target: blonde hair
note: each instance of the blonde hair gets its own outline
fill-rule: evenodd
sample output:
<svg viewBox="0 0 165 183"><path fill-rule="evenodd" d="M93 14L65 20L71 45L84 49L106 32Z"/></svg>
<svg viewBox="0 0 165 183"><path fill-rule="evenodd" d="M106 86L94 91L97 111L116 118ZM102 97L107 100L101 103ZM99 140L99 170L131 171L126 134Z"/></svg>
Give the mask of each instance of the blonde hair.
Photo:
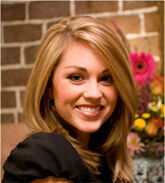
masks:
<svg viewBox="0 0 165 183"><path fill-rule="evenodd" d="M33 133L44 132L56 132L62 134L65 138L69 140L76 149L89 169L96 174L98 173L99 159L99 153L94 153L89 150L84 150L81 145L61 124L61 119L56 112L54 108L49 94L52 86L51 81L52 73L58 64L67 47L71 42L80 41L87 43L106 65L110 71L119 97L117 105L112 115L105 123L98 132L92 134L92 138L93 142L98 136L100 144L97 148L99 152L105 153L110 168L113 173L113 182L132 182L132 162L126 144L127 135L132 125L137 106L137 93L134 79L127 54L121 42L112 30L111 30L101 22L94 18L84 16L82 17L74 17L68 18L55 25L51 26L42 40L32 73L29 80L26 92L24 106L24 116L27 124Z"/></svg>

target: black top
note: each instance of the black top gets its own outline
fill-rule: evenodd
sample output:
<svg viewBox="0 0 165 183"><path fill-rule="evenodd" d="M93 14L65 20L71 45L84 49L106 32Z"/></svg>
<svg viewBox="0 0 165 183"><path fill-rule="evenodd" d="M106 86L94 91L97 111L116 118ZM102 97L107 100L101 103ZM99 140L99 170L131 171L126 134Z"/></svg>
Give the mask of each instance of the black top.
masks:
<svg viewBox="0 0 165 183"><path fill-rule="evenodd" d="M15 149L11 151L11 153L4 165L4 171L5 171L2 183L9 182L30 182L35 179L43 179L49 176L53 176L57 178L59 177L63 177L70 180L74 182L100 182L106 180L108 180L106 174L109 172L103 170L103 176L95 177L85 165L82 160L80 156L70 143L70 142L66 140L63 136L56 133L39 133L34 135L33 135L17 145ZM110 182L112 181L107 181Z"/></svg>

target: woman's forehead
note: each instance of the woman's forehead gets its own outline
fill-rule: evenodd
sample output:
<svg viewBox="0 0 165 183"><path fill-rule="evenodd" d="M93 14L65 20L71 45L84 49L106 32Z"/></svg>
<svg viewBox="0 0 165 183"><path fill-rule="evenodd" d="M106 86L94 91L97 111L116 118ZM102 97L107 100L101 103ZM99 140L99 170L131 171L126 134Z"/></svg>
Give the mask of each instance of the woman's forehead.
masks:
<svg viewBox="0 0 165 183"><path fill-rule="evenodd" d="M88 68L92 66L93 68L95 65L99 65L99 67L105 67L102 61L103 60L100 60L90 47L81 43L76 43L76 44L69 46L63 55L57 67L63 67L65 69L75 69L88 70ZM104 69L105 71L105 68Z"/></svg>

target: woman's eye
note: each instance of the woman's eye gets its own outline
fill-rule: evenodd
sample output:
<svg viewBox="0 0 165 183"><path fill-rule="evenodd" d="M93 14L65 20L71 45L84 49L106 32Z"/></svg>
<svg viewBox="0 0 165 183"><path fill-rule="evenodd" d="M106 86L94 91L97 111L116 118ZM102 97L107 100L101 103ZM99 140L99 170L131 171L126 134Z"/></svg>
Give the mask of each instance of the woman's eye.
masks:
<svg viewBox="0 0 165 183"><path fill-rule="evenodd" d="M71 81L76 82L81 82L85 79L84 78L82 75L78 74L73 74L68 77Z"/></svg>
<svg viewBox="0 0 165 183"><path fill-rule="evenodd" d="M106 83L107 84L111 84L113 81L111 76L109 75L104 75L106 76L102 76L100 80L102 82Z"/></svg>

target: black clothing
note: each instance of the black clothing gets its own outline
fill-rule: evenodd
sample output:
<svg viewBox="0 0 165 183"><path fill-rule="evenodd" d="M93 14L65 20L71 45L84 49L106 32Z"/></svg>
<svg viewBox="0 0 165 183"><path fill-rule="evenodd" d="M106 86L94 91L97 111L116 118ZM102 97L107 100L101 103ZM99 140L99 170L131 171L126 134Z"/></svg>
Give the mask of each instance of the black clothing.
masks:
<svg viewBox="0 0 165 183"><path fill-rule="evenodd" d="M16 148L12 150L10 155L4 165L4 171L5 171L2 183L10 182L14 183L15 182L23 182L27 183L33 180L38 179L43 179L49 176L53 176L57 178L62 177L70 180L74 182L102 182L97 178L95 177L85 165L82 160L80 156L70 143L70 142L66 140L63 136L56 133L39 133L29 137L22 142L18 144Z"/></svg>

